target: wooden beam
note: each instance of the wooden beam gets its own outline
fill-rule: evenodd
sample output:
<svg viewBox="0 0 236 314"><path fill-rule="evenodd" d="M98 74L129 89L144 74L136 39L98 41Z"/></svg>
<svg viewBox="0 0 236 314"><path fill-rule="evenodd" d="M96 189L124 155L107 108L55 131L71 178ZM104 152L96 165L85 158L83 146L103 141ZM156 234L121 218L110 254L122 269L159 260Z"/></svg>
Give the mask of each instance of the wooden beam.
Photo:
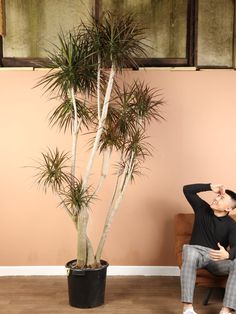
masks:
<svg viewBox="0 0 236 314"><path fill-rule="evenodd" d="M95 18L98 23L100 18L101 4L101 0L95 0Z"/></svg>
<svg viewBox="0 0 236 314"><path fill-rule="evenodd" d="M5 10L5 0L0 0L0 35L4 36L5 34L6 36L6 25Z"/></svg>
<svg viewBox="0 0 236 314"><path fill-rule="evenodd" d="M173 67L184 66L188 66L188 62L187 58L137 58L136 61L140 67Z"/></svg>
<svg viewBox="0 0 236 314"><path fill-rule="evenodd" d="M138 67L156 67L154 66L161 67L175 67L188 66L188 60L185 58L174 59L168 58L137 58L136 61L138 65L137 69L135 66L135 69L132 65L128 66L127 64L128 69L130 67L138 71ZM9 57L5 58L2 58L2 62L3 66L8 67L25 67L29 66L34 68L47 67L48 62L48 58L20 58Z"/></svg>
<svg viewBox="0 0 236 314"><path fill-rule="evenodd" d="M0 67L4 66L3 65L2 61L3 55L3 44L2 35L0 35Z"/></svg>
<svg viewBox="0 0 236 314"><path fill-rule="evenodd" d="M196 56L197 38L197 29L198 9L198 1L196 0L188 0L188 11L187 30L187 53L188 65L191 66L196 66L196 62L197 54Z"/></svg>
<svg viewBox="0 0 236 314"><path fill-rule="evenodd" d="M2 66L7 67L32 67L36 68L47 67L48 61L48 59L46 58L17 58L11 57L13 58L8 57L6 58L2 58Z"/></svg>
<svg viewBox="0 0 236 314"><path fill-rule="evenodd" d="M232 62L234 70L236 67L236 37L235 39L236 33L236 20L235 22L236 16L236 4L234 0L234 15L233 30L233 53L232 51L233 62Z"/></svg>

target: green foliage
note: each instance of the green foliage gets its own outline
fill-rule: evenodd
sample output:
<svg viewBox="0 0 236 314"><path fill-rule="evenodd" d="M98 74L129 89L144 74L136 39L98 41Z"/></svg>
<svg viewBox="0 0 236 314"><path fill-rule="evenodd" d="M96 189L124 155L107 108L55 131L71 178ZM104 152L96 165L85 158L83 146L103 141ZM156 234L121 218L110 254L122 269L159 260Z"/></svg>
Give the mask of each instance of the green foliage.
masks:
<svg viewBox="0 0 236 314"><path fill-rule="evenodd" d="M103 17L99 27L100 34L99 38L101 50L101 57L104 61L106 67L111 60L114 64L116 69L120 69L126 66L137 66L135 58L145 56L145 50L146 46L142 43L142 39L144 39L144 28L138 24L134 14L129 14L131 13L121 15L110 13L112 12L106 12Z"/></svg>
<svg viewBox="0 0 236 314"><path fill-rule="evenodd" d="M137 160L130 164L130 169L127 169L127 172L126 177L128 173L128 171L131 171L131 182L134 182L136 176L140 176L142 175L141 166L141 162ZM128 160L123 160L121 161L115 165L116 170L116 174L119 176L121 176L124 172L126 168L126 166L128 162Z"/></svg>
<svg viewBox="0 0 236 314"><path fill-rule="evenodd" d="M71 174L65 171L68 167L68 159L69 161L68 153L62 152L61 154L56 147L54 151L50 149L45 153L42 153L42 160L38 162L39 166L35 167L37 172L36 175L36 181L39 185L43 187L46 192L49 187L54 191L60 191L65 184L70 184L71 180Z"/></svg>
<svg viewBox="0 0 236 314"><path fill-rule="evenodd" d="M73 104L71 99L67 97L65 97L64 101L55 109L49 118L49 121L52 126L58 125L59 129L64 129L65 132L68 128L72 129L73 120L75 115L74 113L74 109ZM81 100L77 98L75 101L76 101L76 108L78 120L80 120L81 118L82 124L81 122L81 127L83 126L88 129L90 124L94 123L95 117L95 115L94 110L86 100Z"/></svg>
<svg viewBox="0 0 236 314"><path fill-rule="evenodd" d="M135 159L145 160L147 156L151 156L151 146L152 145L147 142L147 136L145 136L145 132L143 130L137 129L135 133L133 133L131 137L129 139L125 144L124 155L128 160Z"/></svg>
<svg viewBox="0 0 236 314"><path fill-rule="evenodd" d="M161 120L163 118L160 112L160 108L164 102L159 97L158 90L152 89L147 85L140 81L136 81L131 85L123 84L121 89L118 85L115 89L115 94L111 102L103 134L100 141L100 152L108 147L123 151L125 155L131 155L132 151L136 158L142 157L144 159L146 156L151 155L150 150L147 143L143 144L147 138L144 135L147 126L151 121L152 119L157 120Z"/></svg>
<svg viewBox="0 0 236 314"><path fill-rule="evenodd" d="M146 127L146 123L149 124L153 120L159 120L164 119L160 112L160 108L163 104L163 100L161 99L160 98L159 90L154 88L150 88L148 85L143 82L136 80L133 84L130 89L132 92L133 97L132 102L132 108L137 116L137 117Z"/></svg>
<svg viewBox="0 0 236 314"><path fill-rule="evenodd" d="M119 131L117 127L121 112L120 109L113 106L108 107L108 112L103 132L100 139L100 152L107 149L109 146L112 150L113 146L116 150L121 150L123 143L123 138L120 136Z"/></svg>
<svg viewBox="0 0 236 314"><path fill-rule="evenodd" d="M98 24L92 16L89 24L82 23L80 27L65 35L62 30L59 36L59 45L54 45L54 51L48 51L49 62L47 65L52 70L42 78L37 85L45 85L46 91L57 92L61 96L68 95L69 90L73 88L75 92L94 94L96 90L98 63L98 56L100 56L102 68L110 67L113 62L115 69L120 69L125 66L137 66L135 58L144 56L146 46L142 42L144 30L136 21L134 14L126 14L122 16L116 15L110 12L106 12L102 18L101 22ZM102 71L101 80L101 84L106 84L106 75Z"/></svg>
<svg viewBox="0 0 236 314"><path fill-rule="evenodd" d="M120 112L119 119L117 120L116 127L118 133L119 131L120 136L126 140L128 136L132 135L135 131L136 129L137 121L136 116L134 116L132 107L133 95L133 91L132 86L131 86L124 84L123 85L120 89L120 87L116 87L114 91L115 92L114 105L119 108L120 108Z"/></svg>
<svg viewBox="0 0 236 314"><path fill-rule="evenodd" d="M116 70L119 70L127 66L137 66L135 58L145 56L145 50L147 46L142 41L144 38L144 28L139 24L138 24L134 14L129 13L120 15L105 11L99 23L92 17L90 25L83 25L87 36L87 40L90 44L92 48L101 58L101 67L109 68L112 62Z"/></svg>
<svg viewBox="0 0 236 314"><path fill-rule="evenodd" d="M88 188L83 188L83 183L82 179L78 180L76 179L68 185L65 189L65 190L60 192L60 194L63 198L63 204L67 206L68 209L76 213L80 213L79 212L83 207L88 208L91 201L94 198L92 193L90 193L90 187Z"/></svg>
<svg viewBox="0 0 236 314"><path fill-rule="evenodd" d="M48 67L52 69L39 82L37 86L42 85L46 87L46 91L57 92L61 97L67 95L72 87L75 92L88 93L94 93L96 89L97 75L97 64L94 60L94 52L90 44L86 39L81 29L77 29L76 33L70 32L66 35L62 32L58 35L60 44L60 46L54 45L54 51L48 53L49 62Z"/></svg>

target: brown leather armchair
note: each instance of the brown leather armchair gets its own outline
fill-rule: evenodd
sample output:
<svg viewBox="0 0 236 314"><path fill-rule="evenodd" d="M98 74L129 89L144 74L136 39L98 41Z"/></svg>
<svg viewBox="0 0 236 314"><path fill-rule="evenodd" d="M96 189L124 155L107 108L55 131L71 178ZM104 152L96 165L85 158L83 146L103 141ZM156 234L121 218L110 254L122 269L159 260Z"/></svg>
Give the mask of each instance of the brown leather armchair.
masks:
<svg viewBox="0 0 236 314"><path fill-rule="evenodd" d="M178 265L180 268L182 264L182 250L183 244L188 244L191 236L194 219L194 214L188 214L180 213L175 216L175 251L177 259ZM199 269L197 272L196 285L210 288L206 297L203 302L204 305L207 305L212 292L214 288L225 288L226 281L228 276L215 276L210 273L205 269ZM236 220L236 215L232 215L232 218Z"/></svg>

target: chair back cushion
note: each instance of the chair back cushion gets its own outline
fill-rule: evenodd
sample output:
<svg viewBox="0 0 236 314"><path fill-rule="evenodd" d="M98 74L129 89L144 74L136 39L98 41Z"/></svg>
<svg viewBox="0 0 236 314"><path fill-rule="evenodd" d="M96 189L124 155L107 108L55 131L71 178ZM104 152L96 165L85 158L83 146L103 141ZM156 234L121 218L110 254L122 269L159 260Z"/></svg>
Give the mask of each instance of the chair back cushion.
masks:
<svg viewBox="0 0 236 314"><path fill-rule="evenodd" d="M193 226L194 219L194 215L193 213L189 214L180 213L175 216L175 223L174 221L175 229L175 252L177 260L178 266L180 267L182 263L182 248L184 244L188 244L190 240Z"/></svg>

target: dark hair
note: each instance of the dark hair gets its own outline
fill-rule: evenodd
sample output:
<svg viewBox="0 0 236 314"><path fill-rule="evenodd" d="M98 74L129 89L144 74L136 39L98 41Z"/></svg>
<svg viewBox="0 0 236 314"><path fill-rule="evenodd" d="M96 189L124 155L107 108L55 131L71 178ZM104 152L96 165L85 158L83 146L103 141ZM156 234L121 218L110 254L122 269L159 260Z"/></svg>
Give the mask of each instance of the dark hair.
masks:
<svg viewBox="0 0 236 314"><path fill-rule="evenodd" d="M236 193L230 190L226 189L225 191L231 198L234 202L233 209L236 208Z"/></svg>

